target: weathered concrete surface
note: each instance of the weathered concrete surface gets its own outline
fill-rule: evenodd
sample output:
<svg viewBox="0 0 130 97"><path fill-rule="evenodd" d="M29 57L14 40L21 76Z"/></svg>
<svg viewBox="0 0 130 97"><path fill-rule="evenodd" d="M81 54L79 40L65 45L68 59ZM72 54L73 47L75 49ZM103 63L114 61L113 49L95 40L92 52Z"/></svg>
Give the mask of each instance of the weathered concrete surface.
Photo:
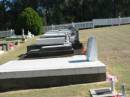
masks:
<svg viewBox="0 0 130 97"><path fill-rule="evenodd" d="M0 79L15 78L20 78L25 77L23 78L30 77L37 77L52 76L69 75L87 74L91 74L104 73L106 72L106 66L102 63L99 61L91 62L87 62L86 60L86 56L82 55L79 55L75 56L59 58L55 58L43 59L25 60L19 60L11 61L0 66Z"/></svg>
<svg viewBox="0 0 130 97"><path fill-rule="evenodd" d="M12 88L20 88L39 87L46 86L44 87L51 86L55 86L67 84L72 84L90 82L101 81L105 80L106 76L106 67L103 63L99 61L91 62L87 62L86 60L86 56L82 55L77 55L75 56L59 58L42 59L28 60L19 60L11 61L7 63L0 66L0 84L1 90L4 90Z"/></svg>
<svg viewBox="0 0 130 97"><path fill-rule="evenodd" d="M37 43L35 44L40 45L53 45L64 44L65 40L65 37L58 37L54 38L41 38L37 39Z"/></svg>
<svg viewBox="0 0 130 97"><path fill-rule="evenodd" d="M82 74L78 75L72 75L56 76L40 77L23 78L19 78L5 79L1 79L0 82L0 92L5 91L20 89L29 89L36 88L34 89L39 88L44 88L48 87L63 86L76 84L80 84L93 82L104 81L106 76L106 74L105 73L102 73L98 74L86 74L80 75Z"/></svg>

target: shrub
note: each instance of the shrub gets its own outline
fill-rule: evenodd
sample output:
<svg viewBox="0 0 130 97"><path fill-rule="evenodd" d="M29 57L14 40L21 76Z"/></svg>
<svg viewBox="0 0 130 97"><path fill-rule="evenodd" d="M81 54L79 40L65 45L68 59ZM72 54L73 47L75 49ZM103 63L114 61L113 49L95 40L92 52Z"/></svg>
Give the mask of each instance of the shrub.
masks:
<svg viewBox="0 0 130 97"><path fill-rule="evenodd" d="M16 32L15 30L16 34L21 34L23 28L25 31L25 33L26 35L28 30L32 32L32 34L37 35L41 34L41 28L43 24L42 18L40 17L36 11L29 7L25 9L24 8L24 12L23 10L22 12L18 17L16 21L16 25L15 28Z"/></svg>

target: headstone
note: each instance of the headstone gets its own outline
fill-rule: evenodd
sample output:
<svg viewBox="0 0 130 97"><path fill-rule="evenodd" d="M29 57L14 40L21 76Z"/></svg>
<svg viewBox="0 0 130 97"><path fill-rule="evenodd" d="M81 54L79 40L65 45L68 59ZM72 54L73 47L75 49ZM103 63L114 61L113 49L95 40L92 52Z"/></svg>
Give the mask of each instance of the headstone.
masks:
<svg viewBox="0 0 130 97"><path fill-rule="evenodd" d="M13 30L12 29L10 31L12 37L13 33Z"/></svg>
<svg viewBox="0 0 130 97"><path fill-rule="evenodd" d="M89 62L93 61L97 61L98 60L97 53L96 39L95 37L91 37L88 39L87 50L87 61L91 61Z"/></svg>
<svg viewBox="0 0 130 97"><path fill-rule="evenodd" d="M28 29L28 35L27 36L28 38L32 38L32 35L30 31Z"/></svg>
<svg viewBox="0 0 130 97"><path fill-rule="evenodd" d="M121 86L122 96L125 97L126 97L125 90L125 84L122 84Z"/></svg>
<svg viewBox="0 0 130 97"><path fill-rule="evenodd" d="M115 90L115 82L113 78L111 80L111 90L114 94Z"/></svg>
<svg viewBox="0 0 130 97"><path fill-rule="evenodd" d="M52 30L56 29L55 28L55 27L52 23Z"/></svg>
<svg viewBox="0 0 130 97"><path fill-rule="evenodd" d="M65 43L70 43L70 38L68 33L66 33L65 39Z"/></svg>
<svg viewBox="0 0 130 97"><path fill-rule="evenodd" d="M24 29L22 29L22 37L25 39Z"/></svg>

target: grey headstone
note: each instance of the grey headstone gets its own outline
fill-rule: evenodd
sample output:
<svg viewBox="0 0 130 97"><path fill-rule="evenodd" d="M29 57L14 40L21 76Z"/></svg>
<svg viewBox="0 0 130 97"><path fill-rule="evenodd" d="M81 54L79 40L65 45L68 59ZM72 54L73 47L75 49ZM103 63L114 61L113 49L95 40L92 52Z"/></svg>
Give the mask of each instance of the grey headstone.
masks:
<svg viewBox="0 0 130 97"><path fill-rule="evenodd" d="M97 61L98 60L97 51L96 41L95 37L91 37L88 39L87 48L87 61Z"/></svg>

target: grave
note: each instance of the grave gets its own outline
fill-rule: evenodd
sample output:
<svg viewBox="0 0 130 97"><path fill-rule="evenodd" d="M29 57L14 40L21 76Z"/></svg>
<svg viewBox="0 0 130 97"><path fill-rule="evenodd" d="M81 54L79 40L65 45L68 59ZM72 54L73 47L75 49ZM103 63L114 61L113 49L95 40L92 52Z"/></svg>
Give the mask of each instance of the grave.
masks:
<svg viewBox="0 0 130 97"><path fill-rule="evenodd" d="M40 46L33 46L37 48L30 48L29 49L30 45L27 50L28 50L28 51L25 57L27 58L34 57L40 57L55 56L60 55L73 54L74 52L72 45L70 41L69 34L68 36L67 32L65 37L61 37L51 38L53 37L49 38L46 38L38 39L37 44L38 45Z"/></svg>
<svg viewBox="0 0 130 97"><path fill-rule="evenodd" d="M48 31L39 38L49 38L54 37L52 38L57 37L65 37L65 33L59 33L59 30L52 30Z"/></svg>
<svg viewBox="0 0 130 97"><path fill-rule="evenodd" d="M47 46L52 45L56 45L63 44L65 41L65 37L59 37L53 38L54 37L50 38L41 38L37 39L36 45L37 44L38 45Z"/></svg>
<svg viewBox="0 0 130 97"><path fill-rule="evenodd" d="M44 34L38 39L37 40L36 44L28 46L27 47L27 52L31 50L38 49L39 49L43 46L58 45L64 44L65 40L66 34L68 34L71 44L72 42L72 46L74 49L78 49L82 48L82 45L79 40L79 32L74 28L68 28L70 29L66 29L52 30L48 31Z"/></svg>
<svg viewBox="0 0 130 97"><path fill-rule="evenodd" d="M0 90L3 91L15 89L20 89L37 88L50 87L55 86L59 86L77 84L85 83L89 82L93 82L104 81L106 78L106 65L97 59L98 60L93 60L91 61L87 60L87 56L85 55L75 55L71 56L58 58L53 58L39 59L35 59L31 60L31 59L22 60L18 60L10 61L2 65L0 65ZM92 42L90 43L94 43L92 45L97 43ZM95 59L96 56L92 57ZM45 49L46 51L46 48L42 48ZM49 48L50 50L52 49L50 48Z"/></svg>
<svg viewBox="0 0 130 97"><path fill-rule="evenodd" d="M40 39L38 39L36 44L39 45L51 45L64 44L66 35L67 33L70 39L71 40L70 33L72 31L64 29L63 29L61 30L53 30L46 32L42 37L41 35ZM70 42L71 42L71 41L70 41Z"/></svg>
<svg viewBox="0 0 130 97"><path fill-rule="evenodd" d="M123 83L121 86L121 92L120 93L116 91L115 86L115 82L113 81L111 81L111 87L102 88L94 89L90 89L90 91L91 97L126 97L125 90L125 86Z"/></svg>
<svg viewBox="0 0 130 97"><path fill-rule="evenodd" d="M25 58L29 58L44 57L52 56L65 55L69 55L74 53L74 51L71 44L68 43L66 44L67 43L60 45L45 46L40 47L40 49L34 49L30 51L26 54Z"/></svg>

